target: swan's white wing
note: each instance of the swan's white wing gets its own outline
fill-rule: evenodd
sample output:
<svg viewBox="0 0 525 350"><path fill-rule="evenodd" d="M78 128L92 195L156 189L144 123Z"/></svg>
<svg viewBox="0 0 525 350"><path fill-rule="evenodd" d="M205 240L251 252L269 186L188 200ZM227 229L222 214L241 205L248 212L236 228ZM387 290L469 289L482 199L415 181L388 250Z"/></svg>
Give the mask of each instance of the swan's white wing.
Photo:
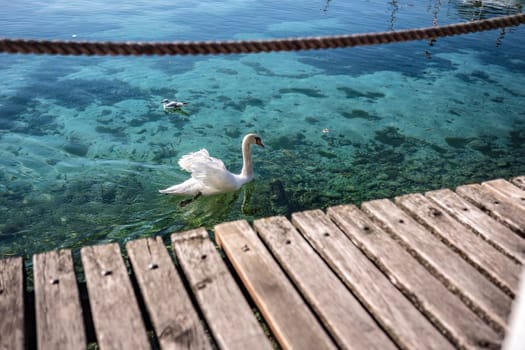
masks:
<svg viewBox="0 0 525 350"><path fill-rule="evenodd" d="M191 166L192 178L200 182L203 186L202 194L207 194L222 193L238 189L241 184L237 182L237 177L228 171L221 160L208 155L206 158L195 159Z"/></svg>
<svg viewBox="0 0 525 350"><path fill-rule="evenodd" d="M192 164L199 162L206 161L207 161L214 158L210 157L208 151L205 149L201 149L200 151L187 154L180 158L178 162L179 166L184 170L188 172L192 172Z"/></svg>
<svg viewBox="0 0 525 350"><path fill-rule="evenodd" d="M204 195L208 195L227 192L236 190L245 182L239 181L239 177L229 172L221 160L210 156L206 148L199 151L190 153L181 157L178 163L181 168L191 173L192 178L181 184L173 186L162 191L161 193L182 194L189 194L193 195L200 192Z"/></svg>

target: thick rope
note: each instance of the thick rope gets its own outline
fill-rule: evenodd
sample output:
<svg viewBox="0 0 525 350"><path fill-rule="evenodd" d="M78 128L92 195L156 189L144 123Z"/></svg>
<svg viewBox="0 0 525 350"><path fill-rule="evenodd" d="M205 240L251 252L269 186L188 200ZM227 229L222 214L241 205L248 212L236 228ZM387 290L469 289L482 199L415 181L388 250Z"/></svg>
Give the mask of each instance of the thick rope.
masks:
<svg viewBox="0 0 525 350"><path fill-rule="evenodd" d="M8 39L0 39L0 52L7 53L36 54L65 55L196 55L219 54L237 54L279 51L290 51L338 48L431 39L490 30L513 26L517 26L525 23L525 14L521 13L514 15L449 25L416 29L360 34L332 36L249 41L219 41L197 42L125 42L87 42Z"/></svg>

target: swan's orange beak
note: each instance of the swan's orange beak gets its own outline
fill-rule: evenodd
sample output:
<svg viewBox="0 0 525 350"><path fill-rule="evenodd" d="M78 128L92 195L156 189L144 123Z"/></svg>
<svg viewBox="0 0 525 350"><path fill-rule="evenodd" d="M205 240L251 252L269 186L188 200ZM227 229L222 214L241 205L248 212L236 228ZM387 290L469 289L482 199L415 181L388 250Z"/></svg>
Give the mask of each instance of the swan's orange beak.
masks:
<svg viewBox="0 0 525 350"><path fill-rule="evenodd" d="M256 137L255 139L255 143L260 146L264 148L264 145L259 137Z"/></svg>

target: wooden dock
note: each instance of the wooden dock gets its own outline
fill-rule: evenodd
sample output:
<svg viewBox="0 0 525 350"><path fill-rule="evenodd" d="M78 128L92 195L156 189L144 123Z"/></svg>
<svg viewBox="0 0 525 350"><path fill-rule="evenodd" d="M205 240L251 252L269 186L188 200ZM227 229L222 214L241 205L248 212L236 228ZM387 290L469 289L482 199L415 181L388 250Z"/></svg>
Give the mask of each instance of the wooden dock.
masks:
<svg viewBox="0 0 525 350"><path fill-rule="evenodd" d="M239 221L217 225L214 230L216 245L204 228L171 234L169 247L160 237L135 240L127 243L122 251L118 244L83 247L80 253L85 281L78 282L71 251L63 249L33 256L34 292L25 292L24 260L20 257L0 260L0 349L85 349L88 345L92 349L271 349L277 347L288 349L500 349L506 333L513 300L518 294L520 276L525 259L525 176L462 186L453 191L446 189L367 202L358 207L347 205L296 213L289 219L282 217L263 218L253 222Z"/></svg>

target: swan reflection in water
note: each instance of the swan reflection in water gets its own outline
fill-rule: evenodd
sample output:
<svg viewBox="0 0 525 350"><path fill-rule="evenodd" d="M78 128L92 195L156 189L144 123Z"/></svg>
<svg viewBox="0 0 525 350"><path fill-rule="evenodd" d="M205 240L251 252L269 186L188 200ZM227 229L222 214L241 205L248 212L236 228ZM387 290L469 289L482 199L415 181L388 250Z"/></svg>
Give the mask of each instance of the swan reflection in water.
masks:
<svg viewBox="0 0 525 350"><path fill-rule="evenodd" d="M180 197L172 196L167 201L174 204L173 206L167 206L166 211L162 216L165 224L176 225L165 229L169 233L193 229L197 227L206 226L209 230L215 225L224 222L242 219L251 220L259 216L272 214L267 210L271 210L271 205L267 191L267 184L256 184L252 182L247 184L237 191L210 196L203 196L197 201L193 201L184 206L180 206Z"/></svg>

